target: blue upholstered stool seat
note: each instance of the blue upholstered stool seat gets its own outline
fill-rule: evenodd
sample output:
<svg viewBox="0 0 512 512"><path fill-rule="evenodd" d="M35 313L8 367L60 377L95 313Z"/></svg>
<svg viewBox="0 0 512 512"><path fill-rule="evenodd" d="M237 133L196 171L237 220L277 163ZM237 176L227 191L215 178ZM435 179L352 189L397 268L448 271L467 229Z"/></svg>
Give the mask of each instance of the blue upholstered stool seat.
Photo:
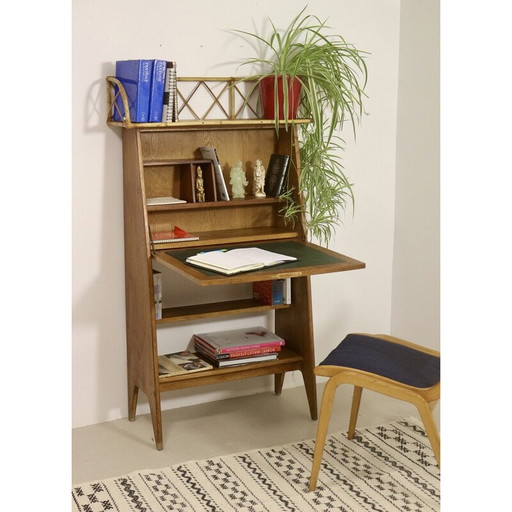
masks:
<svg viewBox="0 0 512 512"><path fill-rule="evenodd" d="M375 337L357 334L349 334L327 357L320 365L328 365L348 367L372 373L381 376L412 386L422 388L428 388L438 383L440 379L440 358L411 348Z"/></svg>
<svg viewBox="0 0 512 512"><path fill-rule="evenodd" d="M347 438L354 439L356 425L363 389L368 389L413 404L421 416L436 462L440 465L440 437L432 412L440 397L440 352L389 335L352 333L347 336L326 358L321 364L315 367L315 375L328 378L323 393L309 488L312 492L316 488L320 465L336 389L341 384L353 385L354 389Z"/></svg>

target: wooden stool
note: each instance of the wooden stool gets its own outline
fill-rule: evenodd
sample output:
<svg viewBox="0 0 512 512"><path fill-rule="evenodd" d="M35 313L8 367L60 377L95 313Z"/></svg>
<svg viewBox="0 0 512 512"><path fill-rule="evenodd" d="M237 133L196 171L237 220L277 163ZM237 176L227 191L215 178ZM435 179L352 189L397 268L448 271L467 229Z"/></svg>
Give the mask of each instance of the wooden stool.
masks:
<svg viewBox="0 0 512 512"><path fill-rule="evenodd" d="M363 387L414 404L419 412L439 466L440 466L440 437L432 413L440 397L440 353L436 351L387 335L349 334L327 357L314 371L316 375L329 377L323 393L309 489L315 490L336 388L343 383L353 384L354 390L348 433L348 439L353 439Z"/></svg>

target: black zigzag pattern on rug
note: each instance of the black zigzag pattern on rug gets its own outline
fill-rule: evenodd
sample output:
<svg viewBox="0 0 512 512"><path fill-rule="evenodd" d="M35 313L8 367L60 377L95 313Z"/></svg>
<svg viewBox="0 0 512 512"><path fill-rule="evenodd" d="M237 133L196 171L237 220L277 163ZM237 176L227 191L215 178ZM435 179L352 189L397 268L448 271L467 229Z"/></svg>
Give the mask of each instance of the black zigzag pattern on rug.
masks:
<svg viewBox="0 0 512 512"><path fill-rule="evenodd" d="M372 510L378 512L387 512L368 499L367 495L364 494L359 487L345 477L331 465L324 462L321 463L322 470L330 474L332 478L341 484L345 490L348 490L352 494L358 498L361 502L366 504ZM299 443L299 447L313 459L314 450L305 444ZM317 485L317 492L324 492L329 489L321 485Z"/></svg>
<svg viewBox="0 0 512 512"><path fill-rule="evenodd" d="M186 465L181 465L176 468L176 471L180 476L187 487L192 490L194 494L198 497L204 510L210 510L213 512L217 512L220 510L217 506L204 490L197 482L193 475L188 469Z"/></svg>
<svg viewBox="0 0 512 512"><path fill-rule="evenodd" d="M143 498L141 494L133 480L130 477L120 478L116 481L128 499L132 505L132 510L143 512L150 512L150 509L146 506L148 505L143 503Z"/></svg>
<svg viewBox="0 0 512 512"><path fill-rule="evenodd" d="M115 478L76 485L73 489L73 512L151 512L160 510L182 512L289 512L438 512L440 504L439 468L419 420L411 419L398 421L372 428L358 430L354 440L347 440L346 435L340 432L329 435L325 445L317 489L313 492L307 491L314 449L312 440L201 461L194 461L154 471L139 471Z"/></svg>
<svg viewBox="0 0 512 512"><path fill-rule="evenodd" d="M282 493L269 476L263 473L249 456L242 455L236 458L242 461L255 480L257 480L260 485L266 488L284 508L288 510L295 511L295 509L289 501Z"/></svg>
<svg viewBox="0 0 512 512"><path fill-rule="evenodd" d="M381 460L385 461L394 468L398 470L401 474L405 475L413 482L417 485L422 487L423 489L434 497L440 499L440 492L433 487L428 485L426 481L418 477L414 470L400 463L396 460L377 447L378 446L359 434L355 434L354 438L359 444ZM397 428L392 431L398 435L397 439L393 439L398 443L395 449L401 447L402 441L401 433ZM376 429L381 432L380 436L382 437L382 427ZM425 436L424 431L421 429L421 435ZM405 427L410 425L404 423ZM392 439L389 435L387 439ZM425 447L424 451L426 452L427 448Z"/></svg>

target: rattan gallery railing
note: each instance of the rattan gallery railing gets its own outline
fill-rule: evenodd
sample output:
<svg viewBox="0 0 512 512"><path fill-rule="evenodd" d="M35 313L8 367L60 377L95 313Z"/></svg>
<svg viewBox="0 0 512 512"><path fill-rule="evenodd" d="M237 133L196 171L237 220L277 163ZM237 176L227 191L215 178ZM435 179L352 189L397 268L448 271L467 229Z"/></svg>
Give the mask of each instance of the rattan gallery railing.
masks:
<svg viewBox="0 0 512 512"><path fill-rule="evenodd" d="M260 118L257 87L254 80L249 80L239 77L177 77L177 101L178 117L180 124L187 123L196 124L228 121L233 122L251 119L256 120ZM107 120L108 124L129 128L133 126L129 113L128 100L126 92L120 81L111 75L106 78L107 84L107 107L108 111ZM126 114L123 121L113 121L114 109L119 108L117 104L119 96L123 103ZM152 126L165 125L168 123L145 123Z"/></svg>

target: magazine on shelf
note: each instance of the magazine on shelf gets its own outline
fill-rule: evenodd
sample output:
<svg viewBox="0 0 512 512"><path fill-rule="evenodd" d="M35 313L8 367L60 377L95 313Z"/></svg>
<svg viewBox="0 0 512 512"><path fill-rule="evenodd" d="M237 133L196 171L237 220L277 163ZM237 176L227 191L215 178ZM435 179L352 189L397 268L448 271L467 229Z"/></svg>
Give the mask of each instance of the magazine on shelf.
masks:
<svg viewBox="0 0 512 512"><path fill-rule="evenodd" d="M227 353L238 350L247 350L273 346L285 346L285 340L276 334L260 326L237 329L194 334L194 340L198 339L208 346L215 353Z"/></svg>
<svg viewBox="0 0 512 512"><path fill-rule="evenodd" d="M188 351L182 351L158 356L158 360L159 366L167 371L167 375L178 375L191 373L208 370L213 368L211 364L207 362L196 354ZM161 370L159 370L160 376L163 376Z"/></svg>
<svg viewBox="0 0 512 512"><path fill-rule="evenodd" d="M266 354L280 352L281 350L281 345L270 345L257 348L247 349L244 347L235 347L231 349L228 349L224 352L220 352L198 337L194 335L194 347L197 352L209 356L214 359L244 358Z"/></svg>
<svg viewBox="0 0 512 512"><path fill-rule="evenodd" d="M214 359L209 356L203 354L204 358L211 362L213 366L221 368L226 367L236 366L245 364L270 361L277 360L279 354L275 353L268 354L264 354L256 356L252 356L243 358L225 359Z"/></svg>
<svg viewBox="0 0 512 512"><path fill-rule="evenodd" d="M170 196L167 196L163 197L159 197L147 198L145 203L149 206L163 205L176 204L186 203L186 201L181 199Z"/></svg>

